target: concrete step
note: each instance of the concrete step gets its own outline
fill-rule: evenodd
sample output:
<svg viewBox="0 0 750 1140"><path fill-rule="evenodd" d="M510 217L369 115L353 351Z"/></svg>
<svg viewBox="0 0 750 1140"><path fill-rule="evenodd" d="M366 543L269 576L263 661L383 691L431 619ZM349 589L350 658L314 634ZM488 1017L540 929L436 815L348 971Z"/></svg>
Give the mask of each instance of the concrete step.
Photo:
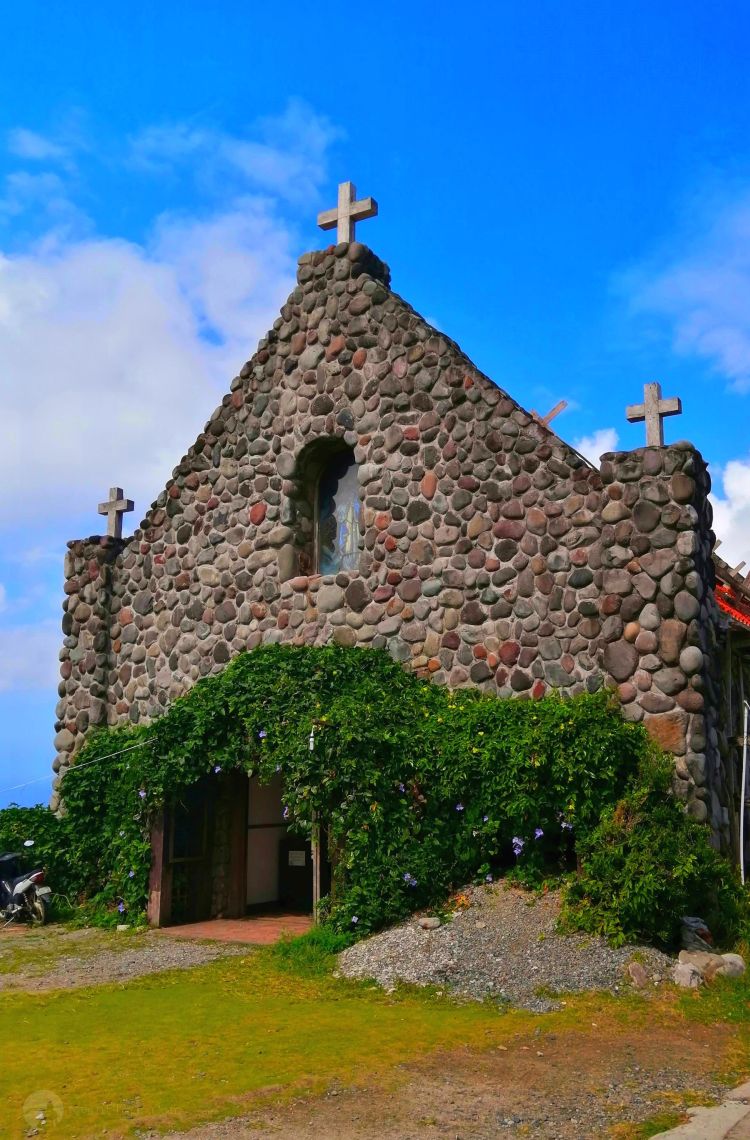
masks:
<svg viewBox="0 0 750 1140"><path fill-rule="evenodd" d="M654 1136L651 1140L660 1140L668 1138L672 1140L750 1140L750 1080L729 1093L721 1105L709 1108L701 1107L689 1109L690 1121L675 1128Z"/></svg>

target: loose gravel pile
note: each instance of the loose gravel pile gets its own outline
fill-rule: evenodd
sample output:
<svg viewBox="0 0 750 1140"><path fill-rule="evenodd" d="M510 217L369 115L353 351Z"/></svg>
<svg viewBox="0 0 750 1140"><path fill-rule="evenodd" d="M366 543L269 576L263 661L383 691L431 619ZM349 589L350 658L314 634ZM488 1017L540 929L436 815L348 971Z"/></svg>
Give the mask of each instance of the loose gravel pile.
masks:
<svg viewBox="0 0 750 1140"><path fill-rule="evenodd" d="M470 903L437 929L421 929L417 917L359 943L340 954L339 969L345 977L372 978L387 989L401 982L442 987L472 1000L496 999L539 1012L559 1007L554 995L594 989L615 991L630 983L625 970L634 957L643 965L649 986L669 979L673 960L653 948L629 946L614 950L601 937L562 934L555 930L560 909L559 892L537 895L501 885L466 889L464 893Z"/></svg>

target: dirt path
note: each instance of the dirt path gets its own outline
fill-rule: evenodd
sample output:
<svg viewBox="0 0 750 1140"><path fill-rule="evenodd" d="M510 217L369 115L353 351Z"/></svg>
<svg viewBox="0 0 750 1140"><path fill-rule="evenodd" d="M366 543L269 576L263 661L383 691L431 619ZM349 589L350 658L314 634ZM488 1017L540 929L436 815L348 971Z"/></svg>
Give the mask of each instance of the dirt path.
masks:
<svg viewBox="0 0 750 1140"><path fill-rule="evenodd" d="M488 1140L500 1137L525 1137L534 1140L599 1140L611 1136L627 1137L634 1134L626 1122L637 1122L686 1104L695 1096L705 1102L721 1097L726 1090L711 1076L732 1032L724 1027L684 1024L625 1031L606 1038L593 1032L551 1034L521 1038L506 1050L444 1054L404 1067L388 1086L328 1090L328 1094L248 1116L171 1135L169 1140L311 1140L422 1140L429 1136L445 1140Z"/></svg>

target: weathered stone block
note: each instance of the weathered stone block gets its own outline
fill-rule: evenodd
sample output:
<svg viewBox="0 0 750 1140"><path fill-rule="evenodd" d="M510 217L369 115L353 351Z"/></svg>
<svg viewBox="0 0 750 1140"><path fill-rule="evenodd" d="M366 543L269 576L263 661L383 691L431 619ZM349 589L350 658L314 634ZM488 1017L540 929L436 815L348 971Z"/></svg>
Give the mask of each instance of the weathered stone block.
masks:
<svg viewBox="0 0 750 1140"><path fill-rule="evenodd" d="M344 592L342 588L336 585L322 585L318 591L316 600L318 610L322 613L330 613L341 609L344 603Z"/></svg>
<svg viewBox="0 0 750 1140"><path fill-rule="evenodd" d="M634 646L627 641L621 640L609 643L604 650L603 662L605 668L615 681L622 682L629 679L634 674L640 656Z"/></svg>
<svg viewBox="0 0 750 1140"><path fill-rule="evenodd" d="M684 755L687 720L687 714L682 709L676 709L663 714L648 716L644 719L644 723L649 733L664 750L679 755Z"/></svg>

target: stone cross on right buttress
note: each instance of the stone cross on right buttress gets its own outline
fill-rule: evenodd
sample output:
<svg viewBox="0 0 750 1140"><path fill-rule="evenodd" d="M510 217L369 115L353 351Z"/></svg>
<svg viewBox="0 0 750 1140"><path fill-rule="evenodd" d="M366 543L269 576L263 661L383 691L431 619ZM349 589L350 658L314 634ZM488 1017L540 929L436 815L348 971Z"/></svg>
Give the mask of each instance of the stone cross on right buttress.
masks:
<svg viewBox="0 0 750 1140"><path fill-rule="evenodd" d="M133 500L123 498L123 488L111 487L109 493L109 500L99 504L97 513L108 516L107 533L109 537L122 538L122 518L124 513L132 512L134 508Z"/></svg>
<svg viewBox="0 0 750 1140"><path fill-rule="evenodd" d="M663 418L682 413L682 407L680 398L672 398L662 399L661 385L657 382L644 385L644 403L637 405L631 405L626 408L626 416L629 422L646 422L646 446L664 446L663 427Z"/></svg>

